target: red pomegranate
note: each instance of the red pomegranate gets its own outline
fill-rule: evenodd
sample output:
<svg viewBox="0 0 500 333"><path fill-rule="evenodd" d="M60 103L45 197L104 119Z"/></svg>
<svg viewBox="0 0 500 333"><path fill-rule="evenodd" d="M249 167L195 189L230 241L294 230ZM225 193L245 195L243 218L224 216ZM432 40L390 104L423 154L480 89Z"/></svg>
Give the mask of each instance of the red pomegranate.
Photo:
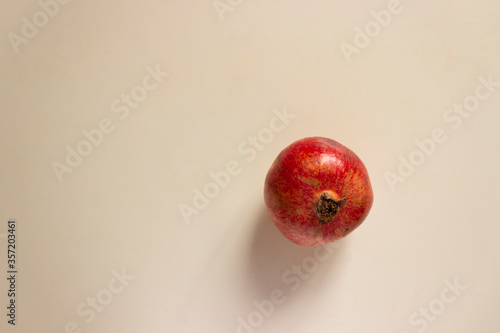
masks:
<svg viewBox="0 0 500 333"><path fill-rule="evenodd" d="M373 193L366 167L357 155L348 148L331 139L320 137L310 137L296 141L282 151L273 163L268 173L265 181L264 196L268 212L272 220L283 235L294 243L304 246L315 246L331 242L340 239L353 231L365 220L373 203Z"/></svg>

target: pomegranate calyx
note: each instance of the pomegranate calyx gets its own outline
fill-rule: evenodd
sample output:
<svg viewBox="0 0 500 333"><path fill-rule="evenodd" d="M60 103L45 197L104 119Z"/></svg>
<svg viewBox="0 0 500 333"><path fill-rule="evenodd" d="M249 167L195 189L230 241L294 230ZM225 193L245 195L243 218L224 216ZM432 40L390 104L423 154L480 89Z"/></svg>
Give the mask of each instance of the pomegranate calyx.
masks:
<svg viewBox="0 0 500 333"><path fill-rule="evenodd" d="M346 197L342 198L343 199L337 200L333 199L326 191L320 197L317 204L316 209L316 214L319 218L322 225L327 224L332 221L332 220L338 212L344 208L346 204Z"/></svg>

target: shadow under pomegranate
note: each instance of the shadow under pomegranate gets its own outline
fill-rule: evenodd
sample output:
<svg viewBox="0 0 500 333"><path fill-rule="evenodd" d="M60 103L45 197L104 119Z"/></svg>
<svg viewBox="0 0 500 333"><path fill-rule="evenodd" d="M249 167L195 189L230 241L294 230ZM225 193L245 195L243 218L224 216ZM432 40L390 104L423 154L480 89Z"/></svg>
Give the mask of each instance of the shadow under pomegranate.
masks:
<svg viewBox="0 0 500 333"><path fill-rule="evenodd" d="M292 243L281 234L269 217L264 206L261 211L256 217L253 240L250 244L247 272L248 284L257 300L269 299L271 292L276 289L280 289L287 300L295 298L305 290L311 290L307 286L319 289L334 282L336 274L341 274L341 255L347 244L346 240L336 242L315 247L305 247Z"/></svg>

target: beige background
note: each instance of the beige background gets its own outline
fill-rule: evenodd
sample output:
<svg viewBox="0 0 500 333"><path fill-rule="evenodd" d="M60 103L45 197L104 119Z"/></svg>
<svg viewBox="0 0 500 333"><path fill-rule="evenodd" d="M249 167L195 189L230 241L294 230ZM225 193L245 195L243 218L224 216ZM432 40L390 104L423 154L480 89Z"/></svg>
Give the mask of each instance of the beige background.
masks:
<svg viewBox="0 0 500 333"><path fill-rule="evenodd" d="M7 219L18 219L18 269L17 326L6 324L7 280L0 282L1 332L311 332L319 333L398 332L495 332L499 330L500 292L499 197L500 87L481 86L480 77L500 83L500 3L496 1L389 1L221 1L227 10L219 14L211 1L70 1L65 4L42 0L52 15L43 14L39 1L2 2L0 13L1 48L0 195L0 268L5 274ZM354 150L367 165L375 192L375 203L368 220L358 229L330 252L295 246L280 235L266 216L262 195L264 177L275 156L292 141L308 136L329 136ZM239 173L187 222L179 210L183 204L191 206L196 191L213 181L210 174L222 171L233 160ZM108 130L82 161L59 179L53 163L66 164L67 147L86 149L84 132L100 127ZM272 291L283 292L269 317L259 317L254 301L268 304ZM391 187L386 178L389 172L397 175L402 159L420 162ZM417 142L429 140L437 128L441 141L427 155L418 152ZM450 113L454 104L480 102L466 119ZM126 114L123 94L145 97ZM270 123L286 110L290 116L270 137ZM396 12L381 26L370 12L389 13L388 8ZM346 58L341 45L364 46ZM169 72L155 85L148 71ZM291 269L305 264L311 272L301 277ZM86 303L94 298L107 304L94 310ZM455 283L466 288L453 294L446 283ZM252 149L249 136L267 142ZM129 279L121 284L114 275L124 272ZM373 37L356 36L368 26ZM256 327L237 326L250 318ZM141 96L143 81L151 90ZM36 32L27 26L37 20ZM429 307L431 318L420 314Z"/></svg>

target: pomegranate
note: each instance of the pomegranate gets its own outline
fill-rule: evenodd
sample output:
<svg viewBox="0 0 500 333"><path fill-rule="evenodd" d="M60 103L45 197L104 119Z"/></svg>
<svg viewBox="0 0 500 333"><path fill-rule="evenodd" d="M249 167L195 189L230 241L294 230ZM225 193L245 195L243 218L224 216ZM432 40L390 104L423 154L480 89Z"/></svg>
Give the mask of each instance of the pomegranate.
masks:
<svg viewBox="0 0 500 333"><path fill-rule="evenodd" d="M310 137L296 141L282 151L274 161L265 179L264 196L268 212L272 220L282 234L291 241L302 246L315 246L331 242L340 239L353 231L365 220L373 203L373 193L366 167L357 155L348 148L331 139L320 137Z"/></svg>

